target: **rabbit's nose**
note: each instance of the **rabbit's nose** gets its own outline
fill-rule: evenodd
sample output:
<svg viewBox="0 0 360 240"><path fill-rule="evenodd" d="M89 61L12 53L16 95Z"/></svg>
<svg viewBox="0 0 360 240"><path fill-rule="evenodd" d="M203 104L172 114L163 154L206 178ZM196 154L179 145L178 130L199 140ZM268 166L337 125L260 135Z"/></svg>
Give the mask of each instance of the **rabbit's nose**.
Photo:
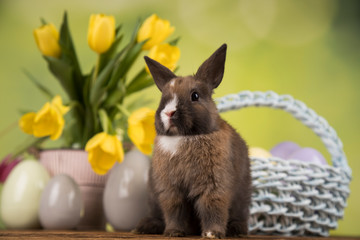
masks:
<svg viewBox="0 0 360 240"><path fill-rule="evenodd" d="M168 111L170 112L165 112L166 115L171 118L172 116L173 118L173 114L174 115L176 111Z"/></svg>

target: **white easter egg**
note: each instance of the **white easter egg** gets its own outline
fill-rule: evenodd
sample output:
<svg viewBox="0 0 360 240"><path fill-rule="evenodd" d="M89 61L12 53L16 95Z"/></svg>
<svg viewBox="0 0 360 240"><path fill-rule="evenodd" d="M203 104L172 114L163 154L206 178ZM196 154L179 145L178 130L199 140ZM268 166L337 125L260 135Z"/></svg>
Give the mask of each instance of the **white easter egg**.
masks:
<svg viewBox="0 0 360 240"><path fill-rule="evenodd" d="M36 160L24 160L14 168L8 177L3 187L3 192L2 192L0 209L3 222L8 229L24 229L39 228L38 210L40 198L42 191L46 185L50 178L48 173L44 167Z"/></svg>
<svg viewBox="0 0 360 240"><path fill-rule="evenodd" d="M126 153L123 163L118 163L112 168L104 190L104 199L103 197L104 210L107 221L111 224L114 229L121 231L129 231L135 228L139 221L148 214L148 189L147 191L148 174L150 166L150 160L147 156L136 150Z"/></svg>
<svg viewBox="0 0 360 240"><path fill-rule="evenodd" d="M60 174L52 178L48 183L42 193L41 198L39 210L39 216L41 225L46 229L74 229L80 221L83 211L83 203L81 193L79 187L75 181L69 176L64 174Z"/></svg>

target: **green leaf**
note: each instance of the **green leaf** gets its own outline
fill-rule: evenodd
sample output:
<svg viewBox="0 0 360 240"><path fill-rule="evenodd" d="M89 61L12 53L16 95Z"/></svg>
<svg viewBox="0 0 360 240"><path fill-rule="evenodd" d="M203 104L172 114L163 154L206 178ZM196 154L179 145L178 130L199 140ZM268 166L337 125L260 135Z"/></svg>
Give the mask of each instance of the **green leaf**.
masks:
<svg viewBox="0 0 360 240"><path fill-rule="evenodd" d="M72 143L81 143L82 138L84 134L83 134L87 129L84 128L86 119L85 118L86 114L85 110L85 106L81 103L77 101L71 101L69 104L72 114L67 114L65 117L66 122L65 127L64 134L63 134L65 139L68 143L69 148L71 144Z"/></svg>
<svg viewBox="0 0 360 240"><path fill-rule="evenodd" d="M100 128L98 118L98 112L92 107L94 106L86 105L85 114L84 118L87 120L84 123L84 129L81 143L81 147L84 148L89 139L94 136L94 135L100 131Z"/></svg>
<svg viewBox="0 0 360 240"><path fill-rule="evenodd" d="M105 67L100 73L97 78L95 83L92 87L90 91L90 102L93 104L99 105L100 103L101 98L105 92L109 89L116 88L116 84L117 82L113 80L113 82L110 80L114 79L112 77L114 73L124 58L124 54L126 53L128 47L124 47L112 60L109 61Z"/></svg>
<svg viewBox="0 0 360 240"><path fill-rule="evenodd" d="M125 116L128 118L131 114L130 113L124 106L120 104L116 104L116 108Z"/></svg>
<svg viewBox="0 0 360 240"><path fill-rule="evenodd" d="M141 97L134 99L130 102L126 104L126 108L131 112L132 112L151 103L153 102L153 100L149 98L144 97Z"/></svg>
<svg viewBox="0 0 360 240"><path fill-rule="evenodd" d="M99 117L100 121L103 131L110 134L114 134L115 133L113 127L112 128L112 123L105 110L104 109L100 109L98 112Z"/></svg>
<svg viewBox="0 0 360 240"><path fill-rule="evenodd" d="M78 101L72 101L68 103L68 107L69 106L71 110L78 109L80 114L83 115L85 114L85 110L82 104Z"/></svg>
<svg viewBox="0 0 360 240"><path fill-rule="evenodd" d="M182 38L180 37L179 37L175 38L175 39L170 41L169 44L173 46L176 46L177 45L179 40Z"/></svg>
<svg viewBox="0 0 360 240"><path fill-rule="evenodd" d="M72 66L65 62L59 59L47 56L43 57L47 60L49 69L59 81L62 86L68 95L70 99L74 99L74 100L78 99L78 96L75 87L73 83L73 77L74 71Z"/></svg>
<svg viewBox="0 0 360 240"><path fill-rule="evenodd" d="M121 102L121 100L124 96L124 92L117 88L113 89L115 90L110 91L104 103L104 107L110 107L115 105L116 104Z"/></svg>
<svg viewBox="0 0 360 240"><path fill-rule="evenodd" d="M142 23L142 21L139 17L137 21L137 22L133 31L132 36L130 41L131 43L136 42L136 38L137 38L138 31Z"/></svg>
<svg viewBox="0 0 360 240"><path fill-rule="evenodd" d="M89 100L91 88L92 72L88 74L89 75L84 76L83 93L84 100L83 104L85 104L85 105L90 103Z"/></svg>
<svg viewBox="0 0 360 240"><path fill-rule="evenodd" d="M116 37L116 38L109 49L109 50L104 53L100 55L99 70L100 73L101 71L106 65L114 56L115 53L123 38L123 35L120 35ZM120 31L121 27L120 25L116 30L116 36L119 31Z"/></svg>
<svg viewBox="0 0 360 240"><path fill-rule="evenodd" d="M113 70L114 65L116 61L116 59L112 59L101 72L98 76L95 83L90 90L90 103L96 105L98 105L101 98L106 91L107 87L106 88L106 83L109 78L110 77Z"/></svg>
<svg viewBox="0 0 360 240"><path fill-rule="evenodd" d="M72 39L68 24L67 14L66 10L64 13L62 25L61 24L59 43L61 47L62 54L61 55L61 61L62 61L68 65L72 66L74 73L73 80L72 78L71 84L73 85L72 88L73 89L75 94L73 99L77 99L80 100L82 99L83 77L77 57L74 45Z"/></svg>
<svg viewBox="0 0 360 240"><path fill-rule="evenodd" d="M154 85L154 81L151 77L146 71L145 68L144 69L140 71L128 85L127 84L126 91L126 96L128 96L134 93L142 90L153 85Z"/></svg>
<svg viewBox="0 0 360 240"><path fill-rule="evenodd" d="M42 24L43 25L47 25L47 21L43 18L40 18L40 20Z"/></svg>
<svg viewBox="0 0 360 240"><path fill-rule="evenodd" d="M143 81L139 82L137 85L131 86L127 89L126 96L128 96L134 93L145 89L154 85L154 81L150 78L144 78Z"/></svg>
<svg viewBox="0 0 360 240"><path fill-rule="evenodd" d="M144 45L145 41L138 43L133 44L135 45L130 45L127 52L126 53L125 57L119 61L116 65L110 81L109 84L109 88L116 86L117 82L122 79L123 82L125 80L125 76L137 58L140 54L142 50L142 46Z"/></svg>
<svg viewBox="0 0 360 240"><path fill-rule="evenodd" d="M71 117L65 116L65 120L66 122L63 133L61 137L64 141L65 145L64 147L71 148L74 143L80 143L82 135L80 135L81 129L79 129L78 123L75 119Z"/></svg>
<svg viewBox="0 0 360 240"><path fill-rule="evenodd" d="M25 69L23 69L23 72L31 81L45 96L47 98L50 100L54 97L54 94L46 87L35 78L30 72Z"/></svg>
<svg viewBox="0 0 360 240"><path fill-rule="evenodd" d="M36 112L37 110L32 109L28 109L20 108L22 109L18 109L17 111L19 115L23 115L30 112Z"/></svg>

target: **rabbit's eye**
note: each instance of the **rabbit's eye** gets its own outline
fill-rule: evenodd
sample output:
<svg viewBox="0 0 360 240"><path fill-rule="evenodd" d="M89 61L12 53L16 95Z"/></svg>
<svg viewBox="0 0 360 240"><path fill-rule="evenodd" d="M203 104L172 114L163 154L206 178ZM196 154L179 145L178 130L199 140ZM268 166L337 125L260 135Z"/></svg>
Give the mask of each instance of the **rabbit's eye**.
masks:
<svg viewBox="0 0 360 240"><path fill-rule="evenodd" d="M193 92L191 96L191 100L194 101L198 101L199 99L199 94L197 92Z"/></svg>

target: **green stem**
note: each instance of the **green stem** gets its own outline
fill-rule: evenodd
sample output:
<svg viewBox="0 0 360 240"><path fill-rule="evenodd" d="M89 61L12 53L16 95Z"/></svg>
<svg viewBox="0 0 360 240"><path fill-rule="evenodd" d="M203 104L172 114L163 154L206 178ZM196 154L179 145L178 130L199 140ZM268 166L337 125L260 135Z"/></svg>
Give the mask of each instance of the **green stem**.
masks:
<svg viewBox="0 0 360 240"><path fill-rule="evenodd" d="M92 78L92 84L94 85L96 81L98 74L100 62L100 56L102 55L98 54L97 57L97 59L94 71Z"/></svg>
<svg viewBox="0 0 360 240"><path fill-rule="evenodd" d="M130 113L123 105L117 104L116 106L120 111L123 115L124 114L127 118L131 115Z"/></svg>

